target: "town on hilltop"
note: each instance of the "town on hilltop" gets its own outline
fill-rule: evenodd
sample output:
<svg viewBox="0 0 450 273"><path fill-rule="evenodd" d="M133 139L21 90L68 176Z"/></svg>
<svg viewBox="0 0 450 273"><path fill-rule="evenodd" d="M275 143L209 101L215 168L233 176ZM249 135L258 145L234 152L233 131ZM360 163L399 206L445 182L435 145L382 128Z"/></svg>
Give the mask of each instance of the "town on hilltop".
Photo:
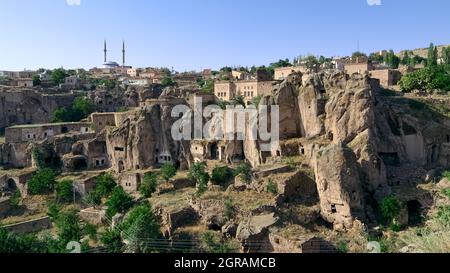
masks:
<svg viewBox="0 0 450 273"><path fill-rule="evenodd" d="M369 54L358 52L346 57L300 56L257 67L224 67L219 70L177 72L167 68L137 68L127 65L126 44L122 42L122 64L109 60L107 40L103 47L103 64L93 69L40 69L36 71L0 71L0 252L64 253L72 251L73 243L78 244L81 252L112 253L255 253L420 252L448 252L450 202L450 46L431 45L427 48L397 52L386 50ZM192 122L198 106L216 111L208 115L200 113L201 128L208 132L228 132L229 127L241 127L241 137L195 137L177 140L173 132L187 130L190 137L196 129ZM267 141L259 130L256 138L249 137L254 122L279 136L265 149ZM268 125L246 113L268 110L272 115L278 108L278 118L271 117ZM243 119L234 116L233 110L243 114Z"/></svg>

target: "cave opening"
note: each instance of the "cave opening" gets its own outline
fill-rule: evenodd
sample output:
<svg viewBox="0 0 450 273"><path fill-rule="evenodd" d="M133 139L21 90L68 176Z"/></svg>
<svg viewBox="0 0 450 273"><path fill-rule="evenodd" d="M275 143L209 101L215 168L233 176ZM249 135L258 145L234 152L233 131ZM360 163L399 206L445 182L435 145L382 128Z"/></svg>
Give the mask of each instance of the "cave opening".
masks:
<svg viewBox="0 0 450 273"><path fill-rule="evenodd" d="M422 215L422 205L419 201L415 200L412 200L407 203L408 215L408 224L411 226L416 226L422 223L423 218Z"/></svg>

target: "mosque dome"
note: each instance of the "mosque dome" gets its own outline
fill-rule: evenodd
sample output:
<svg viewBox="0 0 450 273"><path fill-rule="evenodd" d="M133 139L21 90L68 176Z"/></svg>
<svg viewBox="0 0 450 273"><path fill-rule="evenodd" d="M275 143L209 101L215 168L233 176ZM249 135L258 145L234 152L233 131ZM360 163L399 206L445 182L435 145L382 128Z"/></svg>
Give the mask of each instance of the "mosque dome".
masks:
<svg viewBox="0 0 450 273"><path fill-rule="evenodd" d="M103 68L115 68L119 67L119 64L117 62L113 62L111 61L112 62L107 62L103 64Z"/></svg>

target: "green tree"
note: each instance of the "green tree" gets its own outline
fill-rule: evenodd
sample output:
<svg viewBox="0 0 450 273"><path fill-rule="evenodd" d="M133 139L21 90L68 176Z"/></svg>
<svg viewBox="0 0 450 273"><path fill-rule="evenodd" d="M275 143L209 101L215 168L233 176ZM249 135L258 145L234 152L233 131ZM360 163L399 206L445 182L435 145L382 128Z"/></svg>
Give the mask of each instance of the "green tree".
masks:
<svg viewBox="0 0 450 273"><path fill-rule="evenodd" d="M450 65L450 46L446 47L445 46L442 50L442 54L443 64L446 65Z"/></svg>
<svg viewBox="0 0 450 273"><path fill-rule="evenodd" d="M40 76L38 75L34 75L32 76L33 86L37 86L41 85L41 83Z"/></svg>
<svg viewBox="0 0 450 273"><path fill-rule="evenodd" d="M216 166L212 171L211 177L211 181L216 184L222 185L224 184L231 178L232 174L231 170L226 166Z"/></svg>
<svg viewBox="0 0 450 273"><path fill-rule="evenodd" d="M147 202L136 207L131 210L127 217L122 224L122 228L125 235L125 239L129 242L128 249L129 252L138 253L147 253L153 250L152 248L152 244L149 244L149 241L157 239L159 237L159 233L160 227L156 217L155 216L149 203Z"/></svg>
<svg viewBox="0 0 450 273"><path fill-rule="evenodd" d="M124 249L124 244L121 237L121 233L119 229L107 229L105 232L100 235L100 241L105 248L105 252L110 253L122 253Z"/></svg>
<svg viewBox="0 0 450 273"><path fill-rule="evenodd" d="M432 67L437 66L438 62L438 54L437 47L435 47L433 43L430 43L429 50L428 48L427 61L427 65L428 67Z"/></svg>
<svg viewBox="0 0 450 273"><path fill-rule="evenodd" d="M244 108L246 107L245 103L244 98L242 95L238 95L233 98L231 103L235 106L240 105L244 107Z"/></svg>
<svg viewBox="0 0 450 273"><path fill-rule="evenodd" d="M107 209L106 214L108 218L111 218L118 213L124 213L128 211L133 205L133 199L129 194L124 191L122 187L118 186L112 191L111 196L110 196L106 203L107 207Z"/></svg>
<svg viewBox="0 0 450 273"><path fill-rule="evenodd" d="M246 163L241 163L234 171L234 176L243 175L244 179L248 182L251 180L252 176L252 170L250 165Z"/></svg>
<svg viewBox="0 0 450 273"><path fill-rule="evenodd" d="M319 66L319 62L316 56L311 55L309 56L308 56L303 60L306 66L309 70L313 70L317 68Z"/></svg>
<svg viewBox="0 0 450 273"><path fill-rule="evenodd" d="M72 202L74 198L73 199L74 194L74 190L73 181L69 180L64 180L60 182L59 182L56 187L57 198L59 202L68 203Z"/></svg>
<svg viewBox="0 0 450 273"><path fill-rule="evenodd" d="M47 215L54 221L56 221L61 210L61 206L56 202L52 201L47 204Z"/></svg>
<svg viewBox="0 0 450 273"><path fill-rule="evenodd" d="M66 77L68 76L66 72L63 68L59 68L52 71L52 73L51 78L54 85L58 85L64 82Z"/></svg>
<svg viewBox="0 0 450 273"><path fill-rule="evenodd" d="M208 182L209 182L210 178L209 174L206 170L206 165L204 162L201 162L193 164L189 170L188 175L189 179L190 179L196 182L197 186L197 192L198 194L202 194L206 191Z"/></svg>
<svg viewBox="0 0 450 273"><path fill-rule="evenodd" d="M111 90L115 88L117 85L117 81L113 79L103 79L100 81L100 85L101 85L107 89L107 90Z"/></svg>
<svg viewBox="0 0 450 273"><path fill-rule="evenodd" d="M32 158L35 164L38 169L41 169L45 167L44 157L43 152L39 149L40 148L34 147L32 149Z"/></svg>
<svg viewBox="0 0 450 273"><path fill-rule="evenodd" d="M102 196L98 192L94 190L86 194L84 198L83 197L83 202L89 206L96 206L100 205L102 200Z"/></svg>
<svg viewBox="0 0 450 273"><path fill-rule="evenodd" d="M397 56L396 55L393 50L388 51L384 57L384 60L385 64L391 68L396 69L399 67L400 62L400 58Z"/></svg>
<svg viewBox="0 0 450 273"><path fill-rule="evenodd" d="M160 173L161 177L166 181L164 182L169 182L171 178L172 178L176 175L177 171L176 167L171 163L165 163L161 168L160 170L161 174Z"/></svg>
<svg viewBox="0 0 450 273"><path fill-rule="evenodd" d="M156 192L158 184L158 180L156 175L153 173L146 173L143 178L143 180L139 188L140 193L146 198L150 198L152 195L152 194Z"/></svg>
<svg viewBox="0 0 450 273"><path fill-rule="evenodd" d="M77 122L85 118L93 112L95 111L95 108L91 101L84 97L77 97L74 101L73 105L69 107L61 107L56 110L53 114L53 122Z"/></svg>
<svg viewBox="0 0 450 273"><path fill-rule="evenodd" d="M400 88L404 92L409 92L415 90L428 91L439 90L450 91L450 76L449 72L445 67L441 66L430 66L405 75L402 78L399 83Z"/></svg>
<svg viewBox="0 0 450 273"><path fill-rule="evenodd" d="M208 93L213 93L214 89L214 81L210 79L206 80L205 80L201 86L200 86L203 92Z"/></svg>
<svg viewBox="0 0 450 273"><path fill-rule="evenodd" d="M85 117L86 117L91 114L95 111L95 108L91 101L88 98L80 96L75 98L73 106L74 109L83 113Z"/></svg>
<svg viewBox="0 0 450 273"><path fill-rule="evenodd" d="M60 212L55 222L57 230L58 237L62 244L65 245L70 242L73 241L79 242L82 234L82 230L80 225L80 221L76 210L70 210L68 211Z"/></svg>
<svg viewBox="0 0 450 273"><path fill-rule="evenodd" d="M108 173L97 177L96 182L95 190L101 198L102 197L108 197L113 191L116 188L117 184L114 179L112 175L113 174Z"/></svg>
<svg viewBox="0 0 450 273"><path fill-rule="evenodd" d="M289 62L289 59L283 59L285 60L280 59L280 60L274 63L272 63L271 62L270 67L274 68L289 67L293 65Z"/></svg>
<svg viewBox="0 0 450 273"><path fill-rule="evenodd" d="M50 193L54 190L55 184L56 186L55 173L50 169L40 169L31 178L28 182L28 192L32 195L46 194Z"/></svg>
<svg viewBox="0 0 450 273"><path fill-rule="evenodd" d="M400 213L401 207L399 202L395 197L391 196L384 199L380 207L382 217L383 217L384 221L390 225L394 224L397 220Z"/></svg>
<svg viewBox="0 0 450 273"><path fill-rule="evenodd" d="M358 58L367 58L367 55L364 53L359 51L355 51L357 52L352 53L352 59L355 60Z"/></svg>
<svg viewBox="0 0 450 273"><path fill-rule="evenodd" d="M90 239L94 241L97 241L97 227L95 225L91 224L85 224L82 230L82 234L85 236L89 236Z"/></svg>
<svg viewBox="0 0 450 273"><path fill-rule="evenodd" d="M161 85L164 87L175 86L176 84L171 77L166 77L161 81Z"/></svg>

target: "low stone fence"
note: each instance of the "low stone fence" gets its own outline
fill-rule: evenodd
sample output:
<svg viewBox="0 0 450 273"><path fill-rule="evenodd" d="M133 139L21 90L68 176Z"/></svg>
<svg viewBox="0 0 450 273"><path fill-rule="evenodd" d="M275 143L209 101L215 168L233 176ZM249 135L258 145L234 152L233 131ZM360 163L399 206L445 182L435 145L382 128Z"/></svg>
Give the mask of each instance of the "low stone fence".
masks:
<svg viewBox="0 0 450 273"><path fill-rule="evenodd" d="M9 231L13 233L20 234L36 232L52 228L52 224L50 219L48 216L43 218L35 219L15 224L8 225L2 227Z"/></svg>

